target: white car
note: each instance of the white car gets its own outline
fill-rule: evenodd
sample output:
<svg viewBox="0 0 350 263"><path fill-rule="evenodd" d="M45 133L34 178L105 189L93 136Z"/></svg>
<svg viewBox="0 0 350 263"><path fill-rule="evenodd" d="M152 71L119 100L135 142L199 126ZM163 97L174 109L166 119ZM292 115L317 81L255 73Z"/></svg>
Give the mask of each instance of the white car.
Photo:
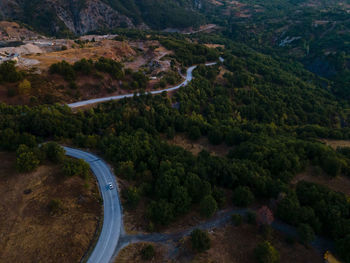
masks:
<svg viewBox="0 0 350 263"><path fill-rule="evenodd" d="M109 190L113 190L114 188L113 184L111 183L113 182L109 182L107 186L109 189Z"/></svg>

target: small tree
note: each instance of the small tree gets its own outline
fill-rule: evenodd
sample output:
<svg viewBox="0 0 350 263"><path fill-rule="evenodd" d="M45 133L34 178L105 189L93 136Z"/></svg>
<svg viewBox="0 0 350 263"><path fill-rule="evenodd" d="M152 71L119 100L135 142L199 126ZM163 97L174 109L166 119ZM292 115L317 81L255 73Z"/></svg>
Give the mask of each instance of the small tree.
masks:
<svg viewBox="0 0 350 263"><path fill-rule="evenodd" d="M23 153L18 156L16 162L16 166L19 172L28 172L32 171L36 169L40 163L39 161L33 152L25 152L27 153Z"/></svg>
<svg viewBox="0 0 350 263"><path fill-rule="evenodd" d="M63 171L64 175L69 177L74 176L80 176L83 178L87 178L88 176L90 167L88 163L81 159L76 160L78 159L65 158L64 162L63 163Z"/></svg>
<svg viewBox="0 0 350 263"><path fill-rule="evenodd" d="M20 94L29 94L31 90L31 84L29 80L25 79L23 81L19 83L18 90Z"/></svg>
<svg viewBox="0 0 350 263"><path fill-rule="evenodd" d="M315 239L315 235L314 230L309 226L311 225L305 224L300 224L297 229L300 240L304 245L308 245L310 243Z"/></svg>
<svg viewBox="0 0 350 263"><path fill-rule="evenodd" d="M133 209L135 209L137 206L140 200L140 195L139 190L135 187L128 187L128 188L123 190L122 193L122 197L126 200L126 204L128 208Z"/></svg>
<svg viewBox="0 0 350 263"><path fill-rule="evenodd" d="M43 147L43 149L45 152L47 159L55 163L62 163L65 157L65 150L59 145L55 142L48 142L50 143L46 143Z"/></svg>
<svg viewBox="0 0 350 263"><path fill-rule="evenodd" d="M32 171L36 169L40 163L40 161L32 149L31 150L28 146L21 144L18 148L16 152L17 157L16 162L16 167L19 172L28 172Z"/></svg>
<svg viewBox="0 0 350 263"><path fill-rule="evenodd" d="M248 187L247 187L240 186L236 188L233 193L233 203L238 206L242 207L246 207L254 202L254 196L253 194Z"/></svg>
<svg viewBox="0 0 350 263"><path fill-rule="evenodd" d="M211 245L210 239L208 233L199 229L196 229L192 231L191 235L191 239L192 247L195 251L199 252L203 252L209 249Z"/></svg>
<svg viewBox="0 0 350 263"><path fill-rule="evenodd" d="M199 127L197 126L192 126L189 128L188 135L189 139L192 140L198 140L201 136L201 132Z"/></svg>
<svg viewBox="0 0 350 263"><path fill-rule="evenodd" d="M218 208L217 203L214 198L210 195L206 195L202 200L200 204L200 214L205 217L209 217L213 216L215 212L216 212Z"/></svg>
<svg viewBox="0 0 350 263"><path fill-rule="evenodd" d="M267 241L266 241L259 244L258 245L255 249L254 253L256 258L259 263L278 263L280 257L278 251Z"/></svg>
<svg viewBox="0 0 350 263"><path fill-rule="evenodd" d="M119 163L118 172L120 175L129 180L133 179L134 175L135 175L134 164L132 161L124 161L126 162L121 162Z"/></svg>
<svg viewBox="0 0 350 263"><path fill-rule="evenodd" d="M141 250L141 255L142 259L146 261L147 260L152 260L150 259L154 258L155 254L155 250L153 246L153 245L150 244L146 246Z"/></svg>

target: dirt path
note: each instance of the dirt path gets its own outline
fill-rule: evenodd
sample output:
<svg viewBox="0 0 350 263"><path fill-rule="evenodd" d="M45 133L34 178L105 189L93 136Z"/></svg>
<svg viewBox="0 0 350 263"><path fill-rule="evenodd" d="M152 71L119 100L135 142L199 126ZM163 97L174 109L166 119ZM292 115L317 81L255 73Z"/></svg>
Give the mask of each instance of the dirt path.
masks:
<svg viewBox="0 0 350 263"><path fill-rule="evenodd" d="M131 244L142 242L149 242L162 244L166 244L169 248L169 258L174 258L177 253L177 249L176 244L183 238L190 235L193 230L197 228L203 230L210 231L216 228L221 228L225 226L230 223L233 214L238 214L244 216L251 210L247 209L228 209L230 210L219 211L214 218L204 222L198 224L185 230L172 233L161 233L139 234L125 234L121 235L118 246L115 252L114 257L116 257L121 250L127 246ZM312 247L316 249L322 256L326 250L333 251L334 249L334 245L332 241L321 237L316 237L316 239L311 243ZM276 219L272 224L272 228L282 233L292 237L297 238L297 232L296 228L282 222Z"/></svg>

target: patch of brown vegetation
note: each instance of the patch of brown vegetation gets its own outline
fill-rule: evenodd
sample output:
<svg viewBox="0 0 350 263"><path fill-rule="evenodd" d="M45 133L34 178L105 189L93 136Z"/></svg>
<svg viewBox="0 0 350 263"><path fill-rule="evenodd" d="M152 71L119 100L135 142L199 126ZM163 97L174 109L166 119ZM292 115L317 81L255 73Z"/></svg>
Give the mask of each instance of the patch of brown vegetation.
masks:
<svg viewBox="0 0 350 263"><path fill-rule="evenodd" d="M350 196L350 178L343 176L331 177L326 174L320 169L318 169L314 167L308 167L304 172L300 173L293 178L292 184L295 185L300 181L305 181L314 183L322 185L330 188L331 189L335 191L341 192L349 196Z"/></svg>
<svg viewBox="0 0 350 263"><path fill-rule="evenodd" d="M159 244L149 243L137 243L129 245L121 250L118 255L114 262L117 263L128 263L132 262L135 263L147 262L158 263L162 263L167 262L167 261L164 256L165 252L165 247ZM148 261L143 260L141 256L141 252L143 248L150 244L154 246L155 250L155 255L153 259Z"/></svg>
<svg viewBox="0 0 350 263"><path fill-rule="evenodd" d="M0 41L21 41L22 39L35 38L39 37L39 35L38 34L23 27L18 24L19 23L14 22L4 21L0 21Z"/></svg>
<svg viewBox="0 0 350 263"><path fill-rule="evenodd" d="M210 144L210 143L206 137L202 137L198 140L194 142L186 138L187 137L183 134L177 134L173 139L169 140L168 139L168 143L179 146L190 152L195 155L197 155L203 150L205 150L214 155L220 156L224 156L227 155L230 149L226 144L214 145Z"/></svg>
<svg viewBox="0 0 350 263"><path fill-rule="evenodd" d="M350 147L350 140L337 140L325 139L320 140L327 145L333 148L333 149L337 149L339 147Z"/></svg>
<svg viewBox="0 0 350 263"><path fill-rule="evenodd" d="M223 48L224 50L225 46L226 45L217 44L203 44L209 48Z"/></svg>
<svg viewBox="0 0 350 263"><path fill-rule="evenodd" d="M0 168L0 193L2 197L0 205L0 262L79 262L88 249L96 231L100 215L99 193L95 181L92 177L87 181L77 177L65 178L61 175L59 166L50 164L40 166L34 173L21 174L14 171L14 164L15 158L13 154L5 153L0 153L2 164ZM59 213L51 215L48 206L51 200L59 200L62 207Z"/></svg>

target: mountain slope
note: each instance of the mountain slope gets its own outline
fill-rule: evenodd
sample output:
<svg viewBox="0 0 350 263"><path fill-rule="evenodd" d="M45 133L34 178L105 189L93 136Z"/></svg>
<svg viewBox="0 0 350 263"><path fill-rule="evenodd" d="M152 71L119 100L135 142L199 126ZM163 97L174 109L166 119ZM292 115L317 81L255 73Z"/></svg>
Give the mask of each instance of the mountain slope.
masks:
<svg viewBox="0 0 350 263"><path fill-rule="evenodd" d="M192 26L197 26L204 22L204 18L197 12L203 5L203 0L149 0L145 1L137 0L2 0L0 3L0 19L7 20L16 20L27 24L44 33L54 35L65 35L71 32L75 34L82 34L99 29L109 29L117 27L126 27L131 28L140 27L145 28L149 27L157 29L164 29L168 27L179 28L184 28Z"/></svg>

